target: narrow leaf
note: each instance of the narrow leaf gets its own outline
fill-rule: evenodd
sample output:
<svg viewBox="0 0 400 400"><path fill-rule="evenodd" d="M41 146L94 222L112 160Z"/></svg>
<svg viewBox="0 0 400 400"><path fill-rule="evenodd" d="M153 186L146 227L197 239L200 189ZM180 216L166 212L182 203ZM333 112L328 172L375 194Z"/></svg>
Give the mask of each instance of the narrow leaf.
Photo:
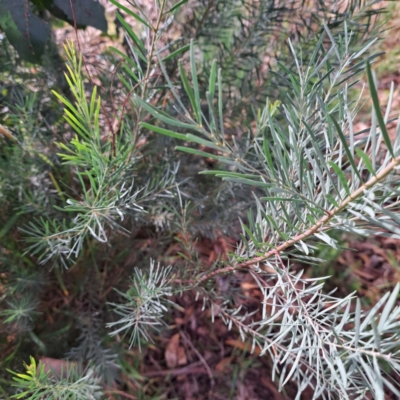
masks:
<svg viewBox="0 0 400 400"><path fill-rule="evenodd" d="M129 35L137 46L137 53L140 58L147 64L148 61L144 55L146 52L145 48L142 42L123 18L117 12L116 16L117 18L124 27L128 33Z"/></svg>
<svg viewBox="0 0 400 400"><path fill-rule="evenodd" d="M190 44L189 44L180 48L169 54L169 55L162 59L163 63L164 62L175 57L179 54L186 51L190 48Z"/></svg>
<svg viewBox="0 0 400 400"><path fill-rule="evenodd" d="M376 175L375 171L372 165L372 163L370 159L366 153L362 150L360 148L356 148L356 152L357 154L362 160L367 169L372 175Z"/></svg>
<svg viewBox="0 0 400 400"><path fill-rule="evenodd" d="M232 160L228 158L201 151L191 148L180 146L175 147L176 151L177 150L200 156L205 157L211 158L227 164L236 164Z"/></svg>
<svg viewBox="0 0 400 400"><path fill-rule="evenodd" d="M358 170L351 152L347 144L346 138L345 137L340 126L336 120L331 116L331 118L339 135L339 136L344 148L349 161L354 171L361 182L362 182L362 179L360 174Z"/></svg>
<svg viewBox="0 0 400 400"><path fill-rule="evenodd" d="M195 112L196 118L198 123L200 124L201 122L201 111L197 106L197 105L194 94L190 86L190 84L188 78L181 62L179 62L179 69L182 83L185 90L188 96L194 112Z"/></svg>
<svg viewBox="0 0 400 400"><path fill-rule="evenodd" d="M334 171L338 177L342 185L345 190L347 195L350 196L350 190L347 183L347 180L341 168L335 163L331 161L328 162L328 163L334 170Z"/></svg>
<svg viewBox="0 0 400 400"><path fill-rule="evenodd" d="M212 98L214 97L215 89L216 78L217 68L217 61L214 59L212 63L212 64L209 81L209 89L210 97Z"/></svg>
<svg viewBox="0 0 400 400"><path fill-rule="evenodd" d="M169 10L165 12L165 14L174 12L176 10L182 6L184 4L188 2L188 0L182 0L176 4L169 9Z"/></svg>
<svg viewBox="0 0 400 400"><path fill-rule="evenodd" d="M201 112L200 99L200 95L197 76L197 71L195 63L194 48L194 43L193 39L191 39L190 46L190 60L192 79L194 94L195 95L196 109L199 110L200 120L198 120L199 125L201 125Z"/></svg>
<svg viewBox="0 0 400 400"><path fill-rule="evenodd" d="M175 132L159 127L143 122L141 122L140 125L141 126L149 130L174 138L182 140L186 140L186 135L184 134L175 133Z"/></svg>
<svg viewBox="0 0 400 400"><path fill-rule="evenodd" d="M188 129L195 130L197 127L190 124L184 123L180 121L166 116L153 107L147 103L142 99L135 94L134 97L137 103L141 106L152 115L156 118L162 121L167 124L174 126Z"/></svg>
<svg viewBox="0 0 400 400"><path fill-rule="evenodd" d="M379 104L379 100L377 92L372 74L371 68L369 62L366 63L366 68L369 86L370 86L370 91L375 111L379 126L381 130L383 138L388 149L388 150L393 158L395 157L392 147L391 143L386 127L380 108Z"/></svg>
<svg viewBox="0 0 400 400"><path fill-rule="evenodd" d="M120 9L124 11L129 15L133 17L140 22L146 26L150 29L153 30L153 27L147 22L143 19L137 14L131 10L124 6L122 4L115 0L111 0L109 1Z"/></svg>

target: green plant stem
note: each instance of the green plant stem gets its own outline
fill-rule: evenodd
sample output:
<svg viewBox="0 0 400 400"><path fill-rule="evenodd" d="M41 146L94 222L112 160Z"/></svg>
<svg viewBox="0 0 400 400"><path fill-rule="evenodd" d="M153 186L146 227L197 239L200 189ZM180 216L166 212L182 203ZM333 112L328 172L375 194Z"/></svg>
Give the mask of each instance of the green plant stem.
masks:
<svg viewBox="0 0 400 400"><path fill-rule="evenodd" d="M158 17L156 23L155 27L153 27L153 36L150 48L148 59L148 64L145 77L143 79L143 86L142 95L145 100L145 96L147 89L149 80L152 67L152 61L154 54L155 46L157 39L157 37L162 18L164 9L165 8L166 0L162 0ZM136 143L139 126L138 123L134 132L133 143ZM138 113L139 117L139 122L142 111L142 107L141 106Z"/></svg>

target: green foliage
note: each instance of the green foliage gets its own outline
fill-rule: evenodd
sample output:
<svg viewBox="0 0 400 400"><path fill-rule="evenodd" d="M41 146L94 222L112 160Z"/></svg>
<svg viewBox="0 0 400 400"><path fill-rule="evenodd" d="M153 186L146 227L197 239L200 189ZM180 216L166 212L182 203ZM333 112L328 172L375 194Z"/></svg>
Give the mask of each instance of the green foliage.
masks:
<svg viewBox="0 0 400 400"><path fill-rule="evenodd" d="M373 69L375 34L380 25L371 23L383 10L371 10L375 2L353 1L341 9L336 2L231 1L203 2L193 11L186 2L157 1L155 20L138 2L132 10L112 0L119 10L117 18L125 31L127 53L114 49L113 74L110 96L83 74L83 60L72 43L66 44L67 80L72 96L52 91L64 113L64 123L56 119L53 131L38 128L38 121L31 118L45 101L24 93L24 101L10 104L12 138L7 137L0 168L12 171L1 179L1 218L18 215L5 224L2 258L4 293L3 325L36 346L34 351L88 365L84 372L72 367L57 377L32 358L23 375L13 371L17 398L99 398L105 393L100 383L117 383L121 367L125 373L134 345L140 349L168 329L173 309L181 311L176 296L186 293L201 301L213 321L218 318L261 354L270 357L273 377L282 391L289 381L296 385L298 399L307 388L313 389L313 398L339 399L367 398L384 399L386 391L400 397L397 379L400 363L398 285L367 311L353 292L342 298L323 290L327 277L309 277L293 268L294 263L321 264L317 248L339 249L338 232L400 237L399 199L400 123L394 137L388 133L394 88L383 116ZM227 257L205 265L194 249L197 238L213 236L216 230L228 232L238 219L241 227L236 248ZM362 106L360 98L354 100L358 82L365 74L372 103L370 129L357 133L354 121ZM242 304L238 273L245 274L257 284L262 297L255 309ZM176 257L167 257L167 247L173 240L180 245ZM265 58L273 39L277 50L267 69ZM179 40L170 40L168 30L175 19ZM130 365L135 387L140 389L142 379ZM46 328L36 322L39 312L44 321L54 321ZM142 28L128 25L128 15Z"/></svg>
<svg viewBox="0 0 400 400"><path fill-rule="evenodd" d="M59 400L68 399L75 400L100 399L103 395L97 379L92 370L84 371L80 371L75 367L71 367L61 373L62 377L58 379L49 371L46 372L43 364L37 365L35 360L32 356L30 359L30 365L25 365L26 370L26 374L16 373L12 372L14 376L15 386L23 391L11 397L18 399L26 398L27 395L31 400L38 399Z"/></svg>
<svg viewBox="0 0 400 400"><path fill-rule="evenodd" d="M221 69L225 102L231 120L237 120L237 116L242 114L243 110L249 114L253 114L255 108L262 107L265 98L269 96L277 97L277 87L290 87L292 82L274 78L275 74L268 73L278 60L289 70L294 71L296 66L287 43L288 38L294 39L293 45L304 63L308 62L317 43L316 29L323 33L323 22L327 25L334 37L342 33L342 29L344 22L352 34L349 40L351 46L358 46L372 34L371 30L379 31L380 23L376 23L376 17L386 11L379 7L379 1L370 1L358 0L346 2L339 2L335 0L320 1L294 0L279 1L271 0L241 2L236 0L213 1L201 0L197 6L188 12L189 16L181 21L187 38L195 38L198 44L199 60L201 64L200 81L204 81L214 59ZM205 100L206 85L201 85L202 96Z"/></svg>
<svg viewBox="0 0 400 400"><path fill-rule="evenodd" d="M58 154L64 163L73 167L80 185L81 199L67 198L64 207L59 209L67 215L74 215L73 220L59 219L47 220L42 218L23 229L30 236L28 240L32 243L28 249L39 256L41 263L46 263L52 258L59 259L66 268L72 257L77 258L81 251L86 237L90 235L98 241L104 243L108 242L107 227L125 232L126 230L121 224L127 214L134 215L145 212L142 205L158 195L159 191L164 192L174 185L174 172L167 170L162 178L156 183L149 182L146 186L137 187L135 180L135 146L123 136L112 133L111 141L102 139L99 121L99 114L101 105L95 86L88 102L86 98L81 72L81 59L77 59L74 49L71 44L65 49L71 63L68 67L70 76L66 77L76 101L74 105L56 93L55 94L65 105L65 119L77 134L68 144L59 143L59 147L65 152Z"/></svg>
<svg viewBox="0 0 400 400"><path fill-rule="evenodd" d="M39 314L36 310L38 303L36 299L32 298L28 295L20 298L11 299L8 303L8 309L0 311L0 316L4 317L4 324L12 326L14 331L20 332L30 330L32 325L33 319L35 315Z"/></svg>

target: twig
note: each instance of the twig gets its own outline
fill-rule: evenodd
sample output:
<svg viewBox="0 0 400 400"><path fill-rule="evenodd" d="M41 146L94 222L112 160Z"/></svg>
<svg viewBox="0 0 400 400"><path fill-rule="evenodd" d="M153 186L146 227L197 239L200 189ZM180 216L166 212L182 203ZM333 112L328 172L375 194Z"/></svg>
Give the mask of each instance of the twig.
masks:
<svg viewBox="0 0 400 400"><path fill-rule="evenodd" d="M222 274L233 272L240 269L247 269L252 268L254 264L258 264L296 244L312 236L320 230L326 224L342 211L352 202L362 195L367 190L374 186L390 174L393 169L400 165L400 155L391 161L381 172L374 176L356 190L349 196L344 199L340 204L331 211L327 211L325 215L320 219L311 227L304 232L293 237L292 239L288 240L277 247L269 251L263 256L255 257L247 261L240 263L235 266L228 266L212 272L204 276L197 281L197 284L200 284L215 276ZM261 268L269 273L275 273L269 266L261 266Z"/></svg>
<svg viewBox="0 0 400 400"><path fill-rule="evenodd" d="M194 34L194 37L196 37L201 29L205 21L208 16L211 9L214 3L214 0L210 0L204 13L198 25Z"/></svg>
<svg viewBox="0 0 400 400"><path fill-rule="evenodd" d="M13 135L9 130L9 129L4 126L0 124L0 133L10 140L17 141L17 138L13 136Z"/></svg>
<svg viewBox="0 0 400 400"><path fill-rule="evenodd" d="M211 385L212 386L216 385L215 384L215 381L213 375L213 374L209 366L204 358L200 353L195 347L193 344L182 331L180 333L183 338L197 356L204 367L207 371L210 379Z"/></svg>
<svg viewBox="0 0 400 400"><path fill-rule="evenodd" d="M208 373L204 367L200 367L198 366L202 363L200 361L189 365L182 368L171 369L167 370L155 371L146 372L141 374L142 376L150 378L150 377L165 376L174 375L174 376L178 375L197 374L208 374Z"/></svg>
<svg viewBox="0 0 400 400"><path fill-rule="evenodd" d="M166 0L162 0L158 17L157 18L156 24L153 28L153 37L150 45L150 49L149 54L147 59L148 63L143 85L142 93L143 99L145 96L152 67L152 60L154 53L157 37L158 32L161 22L166 2ZM134 135L133 141L136 142L138 131L139 125L138 123L135 130ZM142 107L140 106L137 114L140 121L141 111L142 113Z"/></svg>
<svg viewBox="0 0 400 400"><path fill-rule="evenodd" d="M105 393L108 394L114 394L119 395L128 399L135 400L139 399L135 396L129 394L125 392L118 390L106 390Z"/></svg>

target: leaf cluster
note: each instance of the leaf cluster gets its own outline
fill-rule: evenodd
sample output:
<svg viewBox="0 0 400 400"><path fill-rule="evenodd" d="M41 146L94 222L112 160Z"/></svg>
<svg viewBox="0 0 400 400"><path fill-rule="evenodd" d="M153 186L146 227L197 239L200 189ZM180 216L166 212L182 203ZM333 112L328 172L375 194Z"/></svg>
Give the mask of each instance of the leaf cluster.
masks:
<svg viewBox="0 0 400 400"><path fill-rule="evenodd" d="M383 115L373 69L376 20L383 10L373 10L374 1L355 1L340 9L338 2L222 1L199 2L192 10L186 2L156 1L156 19L136 0L131 8L111 0L118 9L117 19L124 30L126 53L112 47L115 58L113 77L116 83L109 96L85 74L82 57L71 43L66 46L67 78L71 96L52 91L64 113L63 123L57 121L56 139L47 140L30 118L38 104L32 95L13 110L12 138L5 137L8 146L0 165L11 166L11 178L0 181L5 190L4 215L11 209L17 215L0 233L6 237L2 259L5 290L1 322L19 337L31 341L43 353L50 352L49 336L72 337L73 346L56 355L87 365L86 370L69 369L57 379L31 358L25 374L13 373L18 398L102 398L101 381L117 381L121 367L123 376L129 369L125 360L134 345L141 349L167 327L172 310L180 310L173 297L188 292L203 303L214 321L218 318L262 355L269 355L280 391L290 382L295 382L298 398L309 387L317 399L384 398L386 391L400 396L396 378L400 369L398 285L370 310L363 310L354 292L343 299L323 290L327 277L310 278L292 267L298 261L311 266L319 264L318 245L338 249L337 231L367 236L375 234L399 238L399 207L400 123L393 136L387 127L392 121L393 86ZM232 228L238 220L237 245L226 259L215 259L207 266L196 252L196 240ZM242 295L236 272L247 275L257 284L262 297L255 310L239 304ZM370 128L357 132L355 121L362 106L362 94L354 95L365 79L372 102ZM48 333L37 320L40 314L46 322L57 320ZM176 257L167 256L171 241L178 250ZM22 156L29 161L29 169L17 165ZM278 50L267 60L267 54L274 45Z"/></svg>

